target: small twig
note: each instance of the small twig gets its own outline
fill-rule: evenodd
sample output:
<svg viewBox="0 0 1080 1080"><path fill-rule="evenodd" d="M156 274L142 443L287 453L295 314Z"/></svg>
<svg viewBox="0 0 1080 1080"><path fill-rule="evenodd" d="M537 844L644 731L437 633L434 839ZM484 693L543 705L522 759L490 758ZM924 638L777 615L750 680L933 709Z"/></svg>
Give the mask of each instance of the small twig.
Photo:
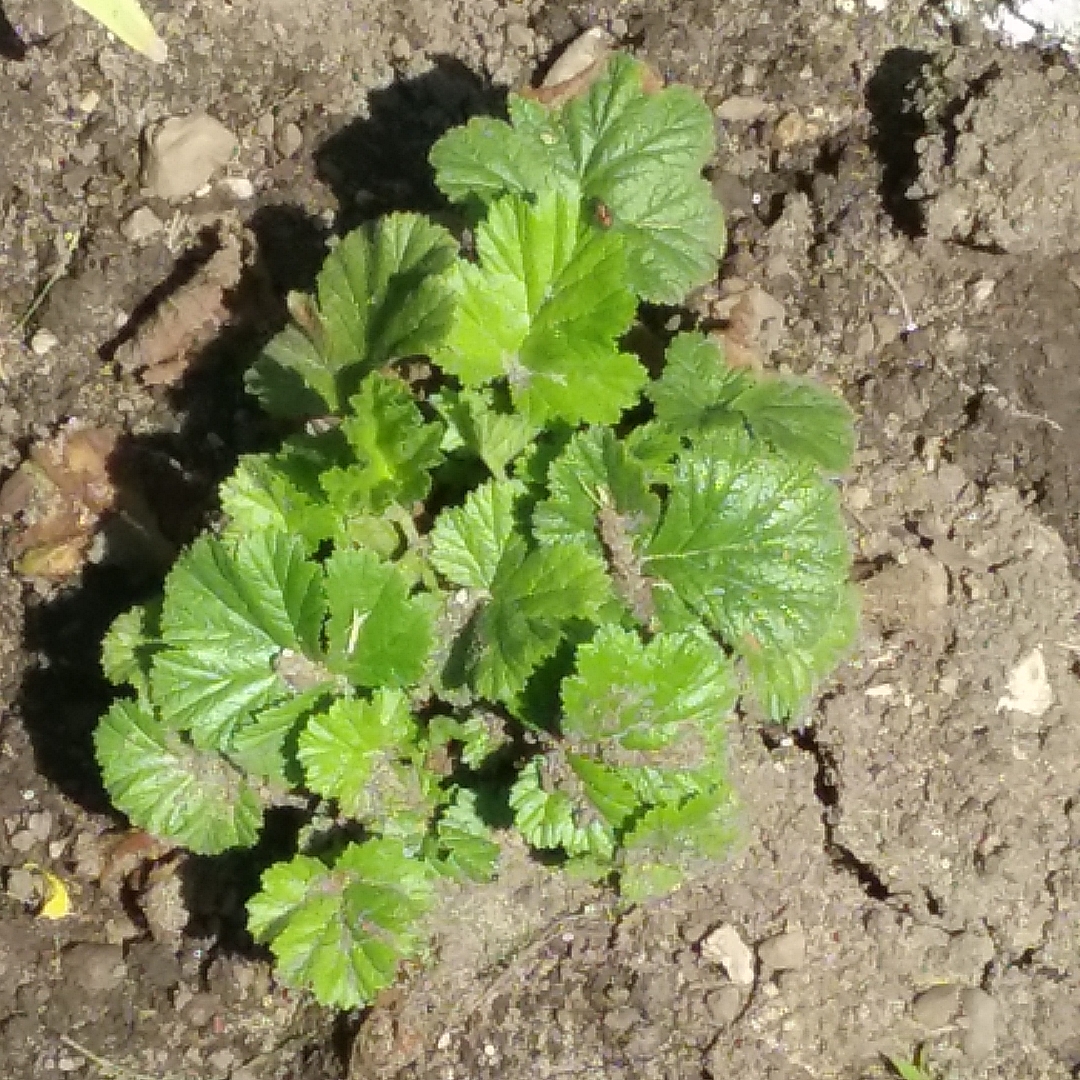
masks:
<svg viewBox="0 0 1080 1080"><path fill-rule="evenodd" d="M103 1075L111 1080L169 1080L168 1076L153 1076L135 1071L125 1066L111 1062L95 1053L68 1035L60 1035L59 1040L73 1050L89 1060Z"/></svg>
<svg viewBox="0 0 1080 1080"><path fill-rule="evenodd" d="M15 324L15 332L21 334L29 322L39 309L51 290L67 273L81 237L81 230L77 228L68 232L62 233L57 239L57 247L58 259L55 267L25 312Z"/></svg>
<svg viewBox="0 0 1080 1080"><path fill-rule="evenodd" d="M903 332L908 334L916 332L920 328L918 323L914 318L913 313L901 286L893 274L884 267L875 262L871 261L870 265L876 270L897 296L899 301L904 320Z"/></svg>

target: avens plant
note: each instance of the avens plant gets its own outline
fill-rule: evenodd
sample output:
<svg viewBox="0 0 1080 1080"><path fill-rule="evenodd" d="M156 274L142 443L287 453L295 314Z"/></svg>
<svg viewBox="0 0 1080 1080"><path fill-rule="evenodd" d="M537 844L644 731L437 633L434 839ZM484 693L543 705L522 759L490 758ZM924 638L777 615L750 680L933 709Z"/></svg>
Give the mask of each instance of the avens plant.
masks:
<svg viewBox="0 0 1080 1080"><path fill-rule="evenodd" d="M102 719L95 742L108 791L134 824L204 855L255 844L268 808L300 803L312 813L294 858L269 867L248 906L250 932L273 950L280 979L338 1007L357 1007L394 979L400 960L423 949L426 920L444 883L494 876L505 829L635 899L666 891L725 851L736 830L724 745L725 727L741 695L777 721L793 715L851 642L857 614L834 474L847 465L854 437L845 405L816 384L729 368L717 343L699 331L674 335L655 378L627 345L642 301L673 305L716 276L724 223L701 171L714 150L713 120L704 102L684 87L653 88L638 62L618 54L587 91L556 108L511 95L508 119L478 118L442 137L430 155L440 189L460 208L467 244L422 215L394 214L343 237L322 266L315 296L291 296L292 321L252 367L248 387L268 412L295 426L277 451L245 456L220 490L222 520L178 558L159 601L122 614L106 637L103 666L112 682L130 689Z"/></svg>

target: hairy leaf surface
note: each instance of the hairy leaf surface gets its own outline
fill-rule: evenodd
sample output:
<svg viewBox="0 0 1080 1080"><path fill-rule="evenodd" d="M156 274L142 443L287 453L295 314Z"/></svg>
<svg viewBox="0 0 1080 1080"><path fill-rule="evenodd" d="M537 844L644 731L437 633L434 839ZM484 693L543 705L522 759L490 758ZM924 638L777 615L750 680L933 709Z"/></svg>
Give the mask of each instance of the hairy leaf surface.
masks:
<svg viewBox="0 0 1080 1080"><path fill-rule="evenodd" d="M421 943L417 924L434 902L432 872L426 864L409 856L399 840L381 838L347 846L331 867L313 857L302 855L271 867L263 874L261 890L248 901L249 929L256 939L269 945L277 961L277 975L286 985L311 988L321 1005L349 1010L368 1003L395 978L400 961L416 952Z"/></svg>
<svg viewBox="0 0 1080 1080"><path fill-rule="evenodd" d="M329 647L328 664L332 671L345 675L361 687L406 686L420 678L433 643L434 610L427 597L411 595L411 582L397 565L382 561L371 551L339 549L326 562L326 583L330 612L327 628Z"/></svg>
<svg viewBox="0 0 1080 1080"><path fill-rule="evenodd" d="M95 732L95 750L105 783L117 808L128 815L133 824L160 838L171 840L199 854L217 854L230 848L253 846L262 824L262 802L241 773L218 755L195 750L156 720L146 704L125 700L113 704Z"/></svg>
<svg viewBox="0 0 1080 1080"><path fill-rule="evenodd" d="M619 350L617 340L628 327L634 312L634 298L625 281L625 261L621 240L582 226L579 204L561 193L547 191L534 202L510 195L493 204L484 223L477 229L478 264L458 263L453 279L459 298L456 318L445 347L434 359L468 386L481 386L497 379L507 378L515 405L535 424L555 419L611 423L636 399L646 374L636 358Z"/></svg>
<svg viewBox="0 0 1080 1080"><path fill-rule="evenodd" d="M344 237L327 258L317 280L317 303L308 297L293 300L294 323L272 341L249 374L248 387L269 412L288 417L342 412L365 372L397 359L429 352L440 345L452 318L453 298L443 276L457 254L457 245L449 232L419 214L393 214L381 220L376 226L357 229Z"/></svg>

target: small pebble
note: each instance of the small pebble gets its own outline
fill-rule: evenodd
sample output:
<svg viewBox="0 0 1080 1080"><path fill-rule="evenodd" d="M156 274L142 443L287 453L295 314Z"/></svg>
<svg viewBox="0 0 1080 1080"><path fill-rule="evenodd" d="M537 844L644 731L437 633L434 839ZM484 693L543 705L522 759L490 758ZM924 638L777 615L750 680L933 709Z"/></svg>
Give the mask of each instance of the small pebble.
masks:
<svg viewBox="0 0 1080 1080"><path fill-rule="evenodd" d="M762 941L758 947L758 956L763 967L772 971L796 970L804 965L806 958L806 939L802 928L794 928Z"/></svg>
<svg viewBox="0 0 1080 1080"><path fill-rule="evenodd" d="M948 1027L956 1017L960 1003L960 994L958 986L945 984L932 987L918 995L913 1002L912 1011L914 1018L919 1025L931 1031L938 1030Z"/></svg>
<svg viewBox="0 0 1080 1080"><path fill-rule="evenodd" d="M735 927L725 924L708 934L701 942L701 954L704 959L721 966L732 983L738 986L748 986L754 983L754 953L743 940Z"/></svg>
<svg viewBox="0 0 1080 1080"><path fill-rule="evenodd" d="M34 333L30 341L30 347L32 352L37 356L42 357L46 355L51 351L59 344L59 340L53 332L47 329L43 328Z"/></svg>
<svg viewBox="0 0 1080 1080"><path fill-rule="evenodd" d="M294 123L287 123L278 130L275 140L275 147L280 155L285 158L290 158L299 153L303 146L303 135L299 126Z"/></svg>
<svg viewBox="0 0 1080 1080"><path fill-rule="evenodd" d="M13 899L24 904L30 904L40 898L38 878L30 871L20 868L16 868L9 871L6 882L6 892Z"/></svg>
<svg viewBox="0 0 1080 1080"><path fill-rule="evenodd" d="M150 207L142 206L131 212L120 224L120 234L129 242L135 244L143 244L156 235L164 231L165 227L164 223Z"/></svg>
<svg viewBox="0 0 1080 1080"><path fill-rule="evenodd" d="M246 200L252 198L255 193L255 187L251 180L245 177L225 177L219 184L220 188L229 195L238 200Z"/></svg>
<svg viewBox="0 0 1080 1080"><path fill-rule="evenodd" d="M402 34L397 34L392 39L390 45L390 51L392 58L403 63L412 57L412 48L411 44L406 36Z"/></svg>

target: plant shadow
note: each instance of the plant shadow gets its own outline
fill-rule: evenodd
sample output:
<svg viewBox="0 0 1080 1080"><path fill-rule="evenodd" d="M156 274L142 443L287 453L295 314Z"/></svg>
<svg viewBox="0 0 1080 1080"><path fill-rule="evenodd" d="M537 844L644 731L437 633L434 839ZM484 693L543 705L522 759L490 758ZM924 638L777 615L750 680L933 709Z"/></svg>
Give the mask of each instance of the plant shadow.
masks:
<svg viewBox="0 0 1080 1080"><path fill-rule="evenodd" d="M175 555L215 519L217 486L231 472L241 454L274 448L288 428L262 414L256 402L244 392L244 374L268 342L288 321L286 298L290 290L312 291L330 239L326 224L292 203L261 205L244 224L255 242L239 283L223 293L228 316L215 340L193 352L178 383L159 393L171 421L153 432L123 435L108 459L109 476L121 502L127 495L146 506L154 530ZM93 732L118 692L105 679L100 663L102 636L118 614L158 593L170 562L132 543L84 566L78 579L45 593L26 586L23 649L31 659L14 703L33 748L35 769L69 799L91 813L110 815L119 827L124 818L111 808L94 755ZM437 212L445 207L434 185L426 155L440 134L479 112L498 112L503 96L454 60L442 59L428 73L370 94L368 116L349 123L315 151L313 178L331 187L339 203L335 232L340 233L395 209ZM261 870L295 843L295 822L274 819L258 848L213 859L189 859L183 880L194 933L209 929L220 936L220 947L244 953L253 947L241 928L244 901L256 887ZM193 279L213 253L219 240L208 234L177 262L171 275L145 298L121 336L105 343L92 363L111 362L119 347Z"/></svg>

